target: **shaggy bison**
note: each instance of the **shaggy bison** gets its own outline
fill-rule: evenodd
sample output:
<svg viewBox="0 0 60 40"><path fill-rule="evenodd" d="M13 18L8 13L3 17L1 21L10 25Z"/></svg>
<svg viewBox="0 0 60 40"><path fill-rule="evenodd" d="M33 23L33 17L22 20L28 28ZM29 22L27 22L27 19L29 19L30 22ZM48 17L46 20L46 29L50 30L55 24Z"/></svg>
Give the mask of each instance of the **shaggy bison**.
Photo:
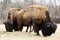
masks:
<svg viewBox="0 0 60 40"><path fill-rule="evenodd" d="M43 30L42 31L43 36L50 36L53 32L54 34L57 28L57 25L52 22L49 15L49 12L47 10L46 15L46 19L44 20L42 20L41 24L36 25L32 25L37 27L38 28L34 31L38 34L36 35L39 35L39 30Z"/></svg>
<svg viewBox="0 0 60 40"><path fill-rule="evenodd" d="M9 23L14 26L11 27L15 30L13 31L18 31L19 29L18 30L20 23L18 23L18 19L20 22L18 15L18 13L20 10L21 12L24 11L18 8L11 8L10 10L9 8L8 17L8 18L6 22L4 23L6 28L10 30L11 30L9 24L8 25L9 22L8 21L9 19L11 23L12 21L12 23L13 24ZM28 30L28 25L27 28L26 33ZM19 16L23 16L21 15L19 15ZM31 32L31 27L30 30ZM21 27L21 29L22 29L22 28ZM21 31L21 30L20 29L20 31Z"/></svg>
<svg viewBox="0 0 60 40"><path fill-rule="evenodd" d="M18 31L19 30L17 26L18 26L16 17L17 13L18 12L22 9L16 8L12 8L10 9L9 9L7 21L5 22L4 23L6 28L6 32L8 30L9 31L13 31L14 28L14 31ZM11 23L10 24L10 22L11 22Z"/></svg>
<svg viewBox="0 0 60 40"><path fill-rule="evenodd" d="M33 28L35 33L36 32L38 36L39 35L39 30L42 30L43 35L45 35L46 34L46 35L49 35L53 33L53 30L55 32L57 26L55 24L53 24L53 22L51 20L49 15L48 8L44 6L40 6L40 5L32 5L32 6L29 6L29 8L39 9L41 12L40 14L42 13L42 16L40 16L41 18L37 18L40 19L40 20L34 19L34 21L33 21ZM47 28L48 24L52 27L52 32L50 32L51 29L50 28ZM47 17L44 19L43 13L45 13L44 15ZM50 29L48 31L45 30L45 27L46 29ZM43 17L43 20L41 20L41 18ZM48 34L46 34L49 31L49 33ZM38 17L36 16L36 18ZM41 21L39 22L39 21ZM43 26L43 25L45 25ZM49 34L49 33L51 33ZM35 15L34 15L35 16ZM41 23L40 23L41 22ZM49 23L50 23L50 24ZM46 24L46 25L45 24ZM52 25L51 24L52 24ZM47 26L46 26L47 25ZM53 29L54 28L54 29ZM44 30L43 29L44 29ZM45 32L45 33L44 33Z"/></svg>

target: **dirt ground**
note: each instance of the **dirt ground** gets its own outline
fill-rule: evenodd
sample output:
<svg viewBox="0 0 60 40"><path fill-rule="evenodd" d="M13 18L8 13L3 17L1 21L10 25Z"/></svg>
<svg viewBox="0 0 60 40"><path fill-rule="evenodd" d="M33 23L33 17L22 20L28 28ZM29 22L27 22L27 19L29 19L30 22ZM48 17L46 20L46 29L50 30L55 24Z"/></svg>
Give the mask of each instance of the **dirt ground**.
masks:
<svg viewBox="0 0 60 40"><path fill-rule="evenodd" d="M42 33L40 31L40 36L36 36L33 31L32 33L26 32L28 33L25 32L26 28L25 26L22 32L17 31L19 32L6 32L5 27L3 24L1 25L0 26L0 40L60 40L60 24L57 24L57 29L55 34L51 34L53 35L47 37L43 37Z"/></svg>

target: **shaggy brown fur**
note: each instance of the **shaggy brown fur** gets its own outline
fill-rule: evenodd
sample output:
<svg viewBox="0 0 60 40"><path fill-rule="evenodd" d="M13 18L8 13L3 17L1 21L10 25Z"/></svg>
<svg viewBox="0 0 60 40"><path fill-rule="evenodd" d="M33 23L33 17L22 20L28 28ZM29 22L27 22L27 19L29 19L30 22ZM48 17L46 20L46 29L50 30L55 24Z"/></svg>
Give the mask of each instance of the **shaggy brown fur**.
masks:
<svg viewBox="0 0 60 40"><path fill-rule="evenodd" d="M8 15L8 19L6 20L10 20L13 24L13 29L16 31L18 31L18 27L16 26L18 25L17 22L16 16L17 18L16 14L17 16L17 12L18 12L22 9L18 8L12 8L10 9L9 10Z"/></svg>
<svg viewBox="0 0 60 40"><path fill-rule="evenodd" d="M45 11L49 9L45 6L41 5L31 5L26 8L35 8L40 10L44 10Z"/></svg>
<svg viewBox="0 0 60 40"><path fill-rule="evenodd" d="M22 25L30 26L31 25L34 23L35 25L38 24L41 24L42 20L45 20L46 18L46 14L47 8L43 7L45 6L38 5L41 7L36 7L36 4L35 7L31 8L27 8L22 10L23 11L18 12L17 22L18 22L19 28L22 32L22 27L23 29ZM34 31L36 28L37 27L34 27ZM18 20L18 19L19 19L20 20ZM36 24L35 24L35 23L36 23Z"/></svg>
<svg viewBox="0 0 60 40"><path fill-rule="evenodd" d="M22 9L16 8L12 8L10 9L9 10L8 15L8 19L11 19L12 21L13 17L15 17L17 12L21 10Z"/></svg>

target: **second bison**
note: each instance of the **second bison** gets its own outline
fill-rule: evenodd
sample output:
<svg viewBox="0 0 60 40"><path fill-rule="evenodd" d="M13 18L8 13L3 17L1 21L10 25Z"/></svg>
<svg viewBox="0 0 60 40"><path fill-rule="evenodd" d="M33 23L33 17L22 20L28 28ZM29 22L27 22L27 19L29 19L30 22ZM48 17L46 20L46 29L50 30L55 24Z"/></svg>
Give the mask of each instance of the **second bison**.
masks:
<svg viewBox="0 0 60 40"><path fill-rule="evenodd" d="M18 31L19 30L17 26L19 25L17 24L17 19L16 19L17 16L16 15L17 15L17 12L19 12L21 9L20 8L11 8L11 9L10 8L8 13L8 18L7 18L7 21L4 23L6 28L8 28L6 30L10 29L9 30L12 30L13 31L12 29L14 29L14 31ZM11 24L12 26L9 26L9 24ZM12 22L10 23L10 22ZM11 29L11 28L13 28ZM12 24L11 23L12 23ZM10 31L9 32L10 32Z"/></svg>

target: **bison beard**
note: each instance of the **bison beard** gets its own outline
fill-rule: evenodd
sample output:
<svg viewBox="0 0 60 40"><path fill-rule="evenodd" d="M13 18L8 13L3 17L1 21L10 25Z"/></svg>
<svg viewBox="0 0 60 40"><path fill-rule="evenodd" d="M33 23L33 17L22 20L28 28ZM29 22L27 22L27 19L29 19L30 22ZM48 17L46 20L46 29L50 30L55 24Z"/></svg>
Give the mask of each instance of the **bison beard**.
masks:
<svg viewBox="0 0 60 40"><path fill-rule="evenodd" d="M11 23L7 21L5 23L4 21L5 27L7 32L12 32L13 31L13 27L12 23Z"/></svg>
<svg viewBox="0 0 60 40"><path fill-rule="evenodd" d="M13 20L13 24L10 20L8 20L2 23L6 24L5 25L6 31L9 32L13 32L13 30L16 31L18 31L17 23L16 20Z"/></svg>
<svg viewBox="0 0 60 40"><path fill-rule="evenodd" d="M42 31L42 33L44 37L52 35L53 32L54 34L57 28L57 25L50 22L49 22L47 23L46 23L45 27Z"/></svg>

